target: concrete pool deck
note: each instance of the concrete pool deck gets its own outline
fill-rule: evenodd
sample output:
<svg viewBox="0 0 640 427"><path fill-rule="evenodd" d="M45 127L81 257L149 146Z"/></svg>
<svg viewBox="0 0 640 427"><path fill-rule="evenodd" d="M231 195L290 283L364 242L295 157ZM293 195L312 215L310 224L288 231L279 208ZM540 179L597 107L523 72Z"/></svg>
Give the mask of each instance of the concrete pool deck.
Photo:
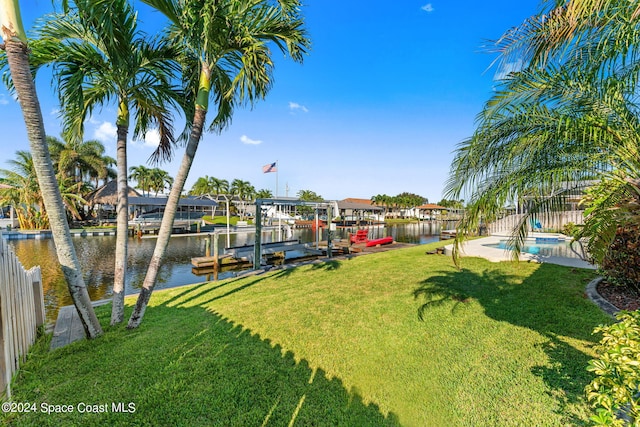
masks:
<svg viewBox="0 0 640 427"><path fill-rule="evenodd" d="M509 250L485 246L491 244L496 244L502 241L510 239L508 234L495 234L487 237L467 241L463 243L461 255L484 258L492 262L508 261L513 260L512 255ZM572 258L557 256L548 256L537 254L532 254L521 252L520 257L520 261L543 263L549 263L572 267L590 269L596 269L597 267L579 258ZM569 239L565 236L555 233L530 233L528 238L548 238L559 237ZM451 255L453 248L453 244L445 246L445 253Z"/></svg>

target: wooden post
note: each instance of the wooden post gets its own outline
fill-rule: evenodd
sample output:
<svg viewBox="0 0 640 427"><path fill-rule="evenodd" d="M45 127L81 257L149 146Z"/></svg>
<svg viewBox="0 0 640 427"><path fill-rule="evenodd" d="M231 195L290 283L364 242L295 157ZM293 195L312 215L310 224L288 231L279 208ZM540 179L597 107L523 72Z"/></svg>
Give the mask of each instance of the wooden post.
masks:
<svg viewBox="0 0 640 427"><path fill-rule="evenodd" d="M206 257L210 256L211 250L211 235L209 234L205 239L205 255Z"/></svg>
<svg viewBox="0 0 640 427"><path fill-rule="evenodd" d="M45 315L44 298L42 286L42 279L37 280L32 282L35 313L36 327L38 327L45 324Z"/></svg>
<svg viewBox="0 0 640 427"><path fill-rule="evenodd" d="M255 270L260 269L261 265L261 254L262 232L262 199L256 199L255 229L254 252L253 266Z"/></svg>
<svg viewBox="0 0 640 427"><path fill-rule="evenodd" d="M213 246L214 266L215 271L216 269L216 275L217 277L218 260L219 256L218 251L219 253L218 246L219 236L216 232L214 235Z"/></svg>
<svg viewBox="0 0 640 427"><path fill-rule="evenodd" d="M332 231L331 227L332 223L332 215L331 204L327 205L327 256L328 258L332 258Z"/></svg>

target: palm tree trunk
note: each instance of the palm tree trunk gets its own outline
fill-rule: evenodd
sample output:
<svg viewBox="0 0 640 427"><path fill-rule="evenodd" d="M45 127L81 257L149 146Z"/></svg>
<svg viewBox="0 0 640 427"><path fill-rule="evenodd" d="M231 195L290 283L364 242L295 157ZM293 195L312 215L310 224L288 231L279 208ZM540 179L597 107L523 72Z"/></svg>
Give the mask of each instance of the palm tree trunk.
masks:
<svg viewBox="0 0 640 427"><path fill-rule="evenodd" d="M63 204L46 141L43 119L32 76L25 44L17 40L5 37L6 42L5 49L15 89L19 99L25 122L35 169L45 206L49 219L57 255L63 271L73 301L78 313L87 337L93 338L103 333L94 311L83 279L79 262L72 242Z"/></svg>
<svg viewBox="0 0 640 427"><path fill-rule="evenodd" d="M168 246L179 201L200 141L207 111L200 108L196 108L190 137L182 161L169 196L167 202L153 255L151 260L139 295L135 306L128 323L127 328L131 329L139 326L141 322L157 280L157 275Z"/></svg>
<svg viewBox="0 0 640 427"><path fill-rule="evenodd" d="M112 302L111 325L115 325L121 323L124 318L124 300L126 279L128 248L128 200L127 157L126 144L127 140L128 128L124 123L120 123L120 118L117 128L117 152L116 156L117 168L117 220L114 277Z"/></svg>

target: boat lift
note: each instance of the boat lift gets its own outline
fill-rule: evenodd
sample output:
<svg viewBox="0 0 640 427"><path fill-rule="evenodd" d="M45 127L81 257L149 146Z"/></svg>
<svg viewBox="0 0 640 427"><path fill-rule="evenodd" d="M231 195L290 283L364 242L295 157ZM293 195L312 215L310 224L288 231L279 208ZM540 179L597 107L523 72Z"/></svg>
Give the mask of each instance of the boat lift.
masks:
<svg viewBox="0 0 640 427"><path fill-rule="evenodd" d="M318 209L326 209L327 213L327 257L332 258L332 234L335 229L335 224L332 225L332 209L338 210L336 201L324 201L320 202L304 201L298 199L288 198L269 198L267 199L256 199L255 232L254 254L253 259L254 269L261 269L261 264L263 251L262 236L262 206L307 206L315 208L315 214L316 222L318 222ZM271 248L266 248L267 251L274 250Z"/></svg>

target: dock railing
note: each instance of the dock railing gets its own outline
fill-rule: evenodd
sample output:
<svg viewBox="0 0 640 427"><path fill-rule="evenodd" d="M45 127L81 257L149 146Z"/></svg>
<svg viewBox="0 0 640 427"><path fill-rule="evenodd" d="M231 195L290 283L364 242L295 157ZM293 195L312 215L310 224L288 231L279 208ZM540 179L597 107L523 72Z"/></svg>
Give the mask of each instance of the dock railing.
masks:
<svg viewBox="0 0 640 427"><path fill-rule="evenodd" d="M45 318L44 300L40 266L25 270L8 243L2 237L0 232L0 368L1 386L5 393L4 399L11 399L10 385L13 374L17 371L19 364L25 360L27 352L36 339L38 327L44 324Z"/></svg>

